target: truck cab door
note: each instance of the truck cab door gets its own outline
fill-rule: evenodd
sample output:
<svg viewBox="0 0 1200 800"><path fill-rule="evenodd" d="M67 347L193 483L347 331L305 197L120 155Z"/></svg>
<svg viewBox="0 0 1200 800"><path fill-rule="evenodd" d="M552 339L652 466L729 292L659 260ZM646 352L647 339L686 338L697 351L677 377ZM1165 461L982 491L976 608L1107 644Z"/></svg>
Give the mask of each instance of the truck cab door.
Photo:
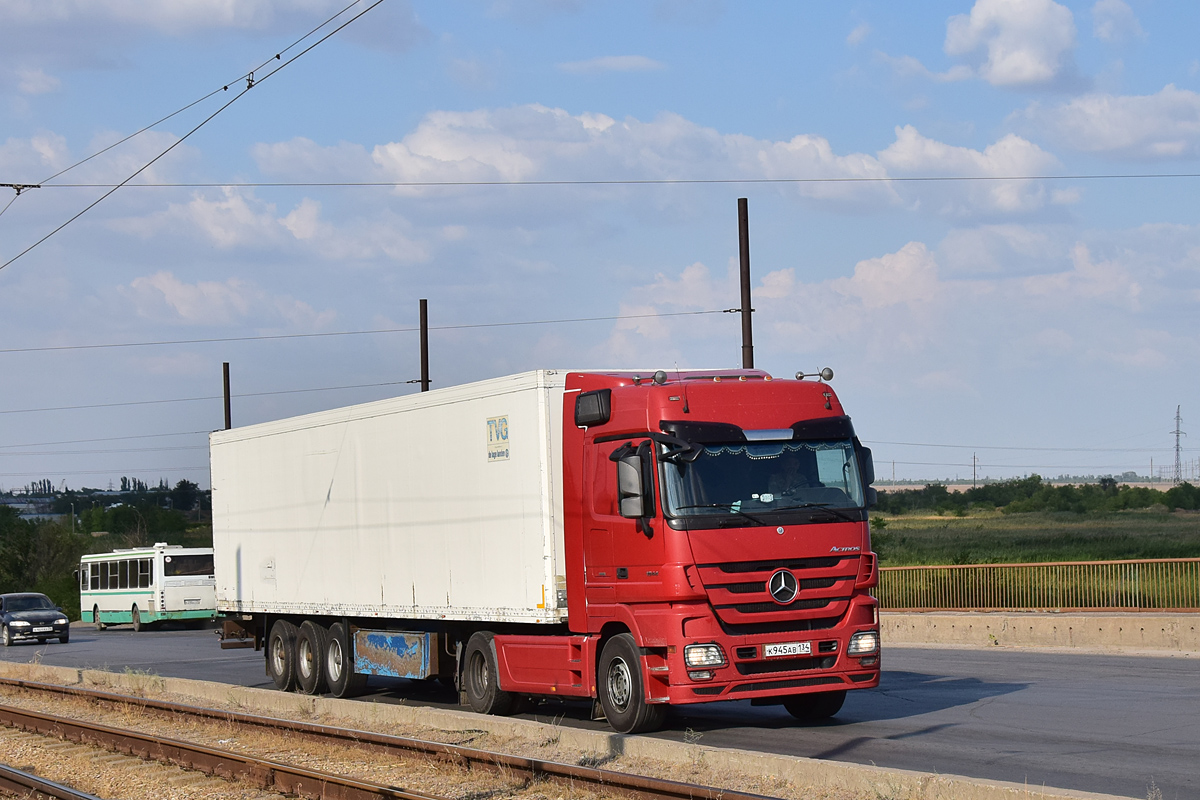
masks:
<svg viewBox="0 0 1200 800"><path fill-rule="evenodd" d="M609 602L632 602L656 594L661 584L659 576L665 554L663 520L659 511L654 446L646 439L602 443L592 446L588 466L588 485L591 491L591 519L586 528L584 550L590 614L592 597ZM641 473L646 493L641 517L622 517L622 489L619 475L622 465L612 457L623 452L626 456L639 455L645 466Z"/></svg>

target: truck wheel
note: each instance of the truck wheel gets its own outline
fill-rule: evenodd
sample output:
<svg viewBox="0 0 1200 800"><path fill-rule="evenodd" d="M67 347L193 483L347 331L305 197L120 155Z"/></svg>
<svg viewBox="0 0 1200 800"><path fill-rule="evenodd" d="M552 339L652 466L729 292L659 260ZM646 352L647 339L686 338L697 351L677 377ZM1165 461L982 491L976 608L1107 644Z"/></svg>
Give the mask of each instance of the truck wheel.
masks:
<svg viewBox="0 0 1200 800"><path fill-rule="evenodd" d="M330 626L325 642L324 673L329 691L338 698L352 697L361 693L366 683L366 676L354 672L354 662L348 628L344 623L338 622Z"/></svg>
<svg viewBox="0 0 1200 800"><path fill-rule="evenodd" d="M296 685L296 649L297 627L289 621L280 618L272 625L268 640L266 659L268 673L278 689L282 691L292 691Z"/></svg>
<svg viewBox="0 0 1200 800"><path fill-rule="evenodd" d="M140 612L137 605L133 605L131 613L132 619L132 627L134 632L141 632L144 626L141 621Z"/></svg>
<svg viewBox="0 0 1200 800"><path fill-rule="evenodd" d="M312 695L322 694L327 690L324 663L326 648L327 631L324 627L310 620L306 620L300 627L296 642L296 675L298 684L304 693Z"/></svg>
<svg viewBox="0 0 1200 800"><path fill-rule="evenodd" d="M500 690L498 668L495 654L494 635L488 632L476 632L469 638L465 653L462 679L468 702L472 710L478 713L503 716L510 714L514 704L514 694Z"/></svg>
<svg viewBox="0 0 1200 800"><path fill-rule="evenodd" d="M96 630L101 631L106 629L106 624L101 621L100 611L97 604L93 609L93 622Z"/></svg>
<svg viewBox="0 0 1200 800"><path fill-rule="evenodd" d="M784 707L792 716L799 720L810 721L826 719L835 715L841 708L847 695L845 690L795 695L784 700Z"/></svg>
<svg viewBox="0 0 1200 800"><path fill-rule="evenodd" d="M602 651L598 671L598 690L600 702L609 723L619 733L639 733L658 729L665 720L666 705L651 705L646 703L641 658L639 650L631 634L623 633L609 639Z"/></svg>

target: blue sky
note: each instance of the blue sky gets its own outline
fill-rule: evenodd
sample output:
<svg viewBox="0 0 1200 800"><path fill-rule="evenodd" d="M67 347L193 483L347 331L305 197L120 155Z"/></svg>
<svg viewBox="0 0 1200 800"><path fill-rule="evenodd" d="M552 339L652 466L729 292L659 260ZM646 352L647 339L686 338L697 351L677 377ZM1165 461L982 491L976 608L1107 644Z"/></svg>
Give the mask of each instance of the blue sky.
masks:
<svg viewBox="0 0 1200 800"><path fill-rule="evenodd" d="M736 315L700 313L736 306L737 197L749 197L757 365L779 376L833 366L836 388L886 475L916 479L970 476L973 451L987 476L1144 473L1172 462L1174 408L1197 417L1197 311L1200 307L1199 178L994 180L1018 177L1200 173L1200 8L1147 0L799 3L388 0L260 84L132 182L136 184L983 177L973 181L414 187L125 187L0 273L0 487L20 487L35 479L102 488L124 476L208 483L204 432L221 425L220 362L231 362L236 425L409 392L419 371L415 333L57 350L37 348L412 328L423 296L435 327L622 315L625 319L550 325L434 330L430 344L435 387L540 367L731 367L741 364ZM36 183L254 68L340 10L349 0L195 0L150 4L123 0L0 0L0 183ZM104 193L54 184L116 184L171 145L245 84L219 95L16 199L0 218L2 264Z"/></svg>

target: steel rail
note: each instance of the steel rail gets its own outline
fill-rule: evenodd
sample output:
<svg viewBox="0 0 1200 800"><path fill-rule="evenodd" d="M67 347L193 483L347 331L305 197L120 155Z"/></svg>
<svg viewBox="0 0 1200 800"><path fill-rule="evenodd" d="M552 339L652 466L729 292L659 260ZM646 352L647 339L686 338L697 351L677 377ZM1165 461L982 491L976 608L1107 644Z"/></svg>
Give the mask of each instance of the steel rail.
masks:
<svg viewBox="0 0 1200 800"><path fill-rule="evenodd" d="M594 788L640 800L772 800L766 796L615 771L513 755L419 739L196 706L93 690L10 678L0 678L0 685L46 692L176 714L180 714L292 732L324 739L374 747L390 751L402 751L474 768L500 769L526 775L532 780L548 780Z"/></svg>
<svg viewBox="0 0 1200 800"><path fill-rule="evenodd" d="M176 765L228 779L246 780L261 788L282 793L329 800L446 800L439 797L343 776L158 736L39 712L0 705L0 725L85 744L97 745L109 750Z"/></svg>
<svg viewBox="0 0 1200 800"><path fill-rule="evenodd" d="M0 790L11 792L22 798L51 798L55 800L102 800L97 796L77 790L71 787L44 779L36 775L0 764Z"/></svg>

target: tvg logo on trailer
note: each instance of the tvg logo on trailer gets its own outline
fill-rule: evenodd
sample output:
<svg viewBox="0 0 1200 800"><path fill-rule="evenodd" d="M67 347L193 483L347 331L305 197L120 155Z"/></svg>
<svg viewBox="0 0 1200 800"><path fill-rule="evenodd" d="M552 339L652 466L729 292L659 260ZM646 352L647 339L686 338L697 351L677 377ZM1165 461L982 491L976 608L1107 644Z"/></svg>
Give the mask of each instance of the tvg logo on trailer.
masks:
<svg viewBox="0 0 1200 800"><path fill-rule="evenodd" d="M487 458L489 463L501 460L508 460L510 455L509 442L509 429L507 416L487 418Z"/></svg>

